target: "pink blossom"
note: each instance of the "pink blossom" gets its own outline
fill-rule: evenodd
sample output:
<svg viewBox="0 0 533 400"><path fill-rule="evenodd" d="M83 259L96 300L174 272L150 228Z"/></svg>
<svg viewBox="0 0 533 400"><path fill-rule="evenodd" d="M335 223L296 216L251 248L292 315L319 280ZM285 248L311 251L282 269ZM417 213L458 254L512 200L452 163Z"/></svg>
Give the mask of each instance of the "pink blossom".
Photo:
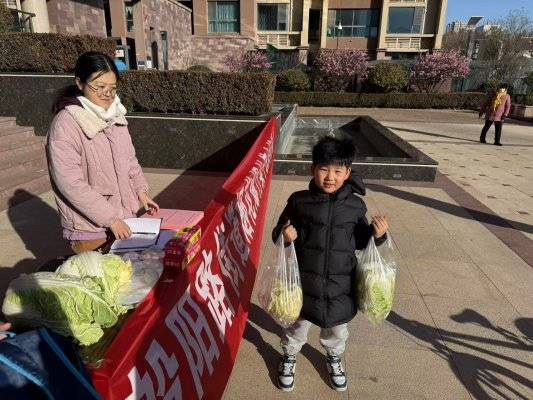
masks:
<svg viewBox="0 0 533 400"><path fill-rule="evenodd" d="M459 52L454 50L448 51L441 51L429 54L425 54L418 57L414 64L412 65L410 74L413 84L422 91L429 92L435 91L436 87L443 82L451 78L466 76L470 70L470 61L464 57L460 56Z"/></svg>
<svg viewBox="0 0 533 400"><path fill-rule="evenodd" d="M315 62L315 66L318 72L321 73L332 76L342 76L346 77L356 75L361 78L365 78L369 67L369 59L366 51L360 50L344 50L322 49L318 52Z"/></svg>
<svg viewBox="0 0 533 400"><path fill-rule="evenodd" d="M255 50L227 54L224 60L224 63L230 72L257 72L269 70L272 64L264 53Z"/></svg>

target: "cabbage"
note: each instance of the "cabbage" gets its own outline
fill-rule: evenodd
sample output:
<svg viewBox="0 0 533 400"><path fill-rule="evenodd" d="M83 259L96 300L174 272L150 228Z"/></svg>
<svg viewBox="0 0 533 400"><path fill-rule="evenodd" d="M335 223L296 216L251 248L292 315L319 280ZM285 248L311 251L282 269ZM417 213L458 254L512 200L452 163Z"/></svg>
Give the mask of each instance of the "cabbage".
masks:
<svg viewBox="0 0 533 400"><path fill-rule="evenodd" d="M11 282L4 300L2 311L9 321L22 326L35 327L45 326L61 334L74 337L83 345L89 345L97 342L103 335L103 328L111 327L118 321L117 315L104 299L100 284L92 277L79 278L47 272L39 272L29 275L22 275Z"/></svg>
<svg viewBox="0 0 533 400"><path fill-rule="evenodd" d="M71 257L57 269L57 273L63 276L71 276L83 278L90 277L99 285L104 298L117 314L121 314L127 311L128 308L121 306L118 301L118 293L120 288L126 285L130 282L132 275L131 261L124 261L120 256L111 254L105 255L95 251L87 251Z"/></svg>
<svg viewBox="0 0 533 400"><path fill-rule="evenodd" d="M386 319L392 308L395 283L395 278L396 274L394 269L387 266L384 268L380 265L372 263L364 263L357 271L358 308L374 323L379 323Z"/></svg>
<svg viewBox="0 0 533 400"><path fill-rule="evenodd" d="M289 326L297 320L300 314L303 302L303 296L301 287L298 285L293 285L289 287L280 280L276 280L272 287L270 301L266 309L268 313L282 325L285 326Z"/></svg>

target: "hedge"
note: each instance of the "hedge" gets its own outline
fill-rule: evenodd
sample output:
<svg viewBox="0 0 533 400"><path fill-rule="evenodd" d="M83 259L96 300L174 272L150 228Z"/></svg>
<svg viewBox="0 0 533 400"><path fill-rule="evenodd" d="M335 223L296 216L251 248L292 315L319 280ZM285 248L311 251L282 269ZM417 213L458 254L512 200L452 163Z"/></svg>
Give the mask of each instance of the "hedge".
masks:
<svg viewBox="0 0 533 400"><path fill-rule="evenodd" d="M485 98L485 94L481 93L392 93L382 94L378 93L316 92L275 92L275 102L292 104L296 103L301 106L346 107L372 107L395 108L408 108L423 109L427 108L446 109L478 109Z"/></svg>
<svg viewBox="0 0 533 400"><path fill-rule="evenodd" d="M257 115L270 112L273 103L274 95L275 77L268 73L203 73L184 71L126 71L122 75L119 87L119 95L127 109L142 112L167 112L197 114L226 114Z"/></svg>
<svg viewBox="0 0 533 400"><path fill-rule="evenodd" d="M6 6L4 4L0 4L0 33L3 32L7 32L13 29L13 18L11 10Z"/></svg>
<svg viewBox="0 0 533 400"><path fill-rule="evenodd" d="M84 35L80 36L57 34L29 33L0 33L0 71L7 72L45 72L49 73L60 72L73 72L78 56L87 51L92 50L100 51L114 58L116 46L111 39Z"/></svg>

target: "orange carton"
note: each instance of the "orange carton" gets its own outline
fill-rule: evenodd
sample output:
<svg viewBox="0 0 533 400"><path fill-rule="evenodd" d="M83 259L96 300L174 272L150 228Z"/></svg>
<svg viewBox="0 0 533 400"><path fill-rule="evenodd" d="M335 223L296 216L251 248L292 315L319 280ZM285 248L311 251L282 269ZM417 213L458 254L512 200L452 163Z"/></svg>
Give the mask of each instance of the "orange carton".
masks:
<svg viewBox="0 0 533 400"><path fill-rule="evenodd" d="M201 228L198 225L193 227L186 227L176 233L173 239L168 242L165 247L165 252L164 265L167 267L180 267L184 270L188 264L196 255L200 249Z"/></svg>

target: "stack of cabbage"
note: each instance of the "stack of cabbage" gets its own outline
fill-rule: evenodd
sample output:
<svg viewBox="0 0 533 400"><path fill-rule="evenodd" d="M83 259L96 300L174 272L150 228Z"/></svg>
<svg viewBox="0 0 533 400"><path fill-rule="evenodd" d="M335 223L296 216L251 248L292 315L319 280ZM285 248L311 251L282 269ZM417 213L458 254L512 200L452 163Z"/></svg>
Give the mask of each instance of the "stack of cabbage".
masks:
<svg viewBox="0 0 533 400"><path fill-rule="evenodd" d="M12 281L6 293L2 311L10 321L20 326L38 327L45 326L61 334L74 337L83 345L89 345L97 342L103 335L103 329L115 325L119 316L129 310L117 301L119 289L130 281L132 272L131 263L116 255L103 255L97 252L85 252L70 258L58 268L56 272L39 272L28 275L24 274Z"/></svg>
<svg viewBox="0 0 533 400"><path fill-rule="evenodd" d="M395 285L396 272L394 268L381 264L364 263L358 270L357 275L358 308L374 323L377 324L385 320L392 309Z"/></svg>
<svg viewBox="0 0 533 400"><path fill-rule="evenodd" d="M301 286L297 285L292 285L288 286L285 281L277 280L273 285L271 292L270 299L266 311L281 325L287 327L293 324L299 317L303 303L303 296Z"/></svg>

